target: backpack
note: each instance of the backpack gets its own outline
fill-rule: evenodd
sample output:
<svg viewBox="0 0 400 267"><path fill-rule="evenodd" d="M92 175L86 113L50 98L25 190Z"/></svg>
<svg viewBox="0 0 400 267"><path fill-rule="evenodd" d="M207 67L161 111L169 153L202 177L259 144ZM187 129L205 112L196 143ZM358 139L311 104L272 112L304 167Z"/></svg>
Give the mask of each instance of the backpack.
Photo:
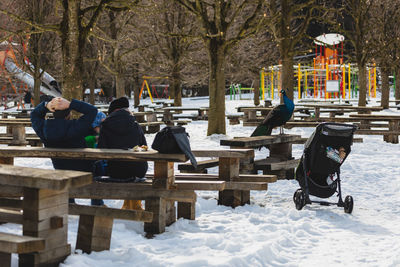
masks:
<svg viewBox="0 0 400 267"><path fill-rule="evenodd" d="M192 152L190 147L189 136L186 132L184 127L180 126L167 126L158 132L155 137L151 147L156 150L160 153L172 154L177 153L182 153L186 155L190 160L192 164L196 169L197 166L197 162Z"/></svg>

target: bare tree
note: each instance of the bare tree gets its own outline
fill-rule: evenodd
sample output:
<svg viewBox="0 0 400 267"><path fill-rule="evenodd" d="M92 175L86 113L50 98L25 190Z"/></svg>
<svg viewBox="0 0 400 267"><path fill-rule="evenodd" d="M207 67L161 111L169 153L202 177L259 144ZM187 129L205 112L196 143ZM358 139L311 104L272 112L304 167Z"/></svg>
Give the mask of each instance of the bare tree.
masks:
<svg viewBox="0 0 400 267"><path fill-rule="evenodd" d="M371 11L371 20L373 21L374 27L370 30L372 45L373 43L373 55L377 62L380 68L381 80L382 80L381 89L382 92L381 97L381 106L384 108L389 108L389 95L390 91L389 82L389 76L394 69L395 64L398 59L396 58L399 51L396 51L396 45L398 42L397 38L399 38L400 28L397 21L400 19L400 1L394 1L382 0L375 3Z"/></svg>
<svg viewBox="0 0 400 267"><path fill-rule="evenodd" d="M345 39L351 46L353 48L348 50L350 58L356 61L358 69L359 99L358 106L366 106L367 80L367 74L366 67L371 58L373 50L371 46L373 45L370 39L371 35L369 33L371 28L373 28L371 17L371 9L375 1L373 0L343 0L343 4L341 9L338 9L339 15L344 25L340 24L336 28L336 30L344 35L346 39Z"/></svg>
<svg viewBox="0 0 400 267"><path fill-rule="evenodd" d="M264 0L251 0L243 1L235 0L231 1L217 0L212 1L206 0L199 1L181 0L176 0L196 16L201 25L201 35L207 48L209 59L209 93L210 97L209 104L209 115L207 136L215 133L226 134L225 111L225 88L226 84L225 77L225 69L226 57L228 53L239 41L255 33L263 18L261 13Z"/></svg>
<svg viewBox="0 0 400 267"><path fill-rule="evenodd" d="M318 5L316 0L293 1L285 0L271 0L266 3L268 15L271 19L269 24L270 28L280 52L280 57L282 68L281 88L288 89L288 97L293 99L293 79L294 75L293 64L294 63L293 58L301 41L307 40L307 35L306 35L308 27L315 14L315 10L322 8Z"/></svg>
<svg viewBox="0 0 400 267"><path fill-rule="evenodd" d="M89 36L93 34L93 31L100 16L104 10L122 11L129 10L135 6L138 1L120 0L98 0L94 1L74 0L60 0L61 16L61 22L50 25L36 23L30 19L8 11L8 10L0 7L0 12L8 16L16 21L24 23L35 27L36 31L52 31L58 33L61 37L61 42L63 65L63 96L69 99L73 98L82 99L82 93L83 56L83 50Z"/></svg>

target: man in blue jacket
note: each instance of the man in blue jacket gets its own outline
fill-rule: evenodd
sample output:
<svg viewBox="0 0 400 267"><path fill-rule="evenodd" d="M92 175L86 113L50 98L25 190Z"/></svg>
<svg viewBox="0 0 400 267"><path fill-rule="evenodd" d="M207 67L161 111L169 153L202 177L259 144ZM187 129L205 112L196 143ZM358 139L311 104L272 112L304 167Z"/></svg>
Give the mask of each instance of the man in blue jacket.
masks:
<svg viewBox="0 0 400 267"><path fill-rule="evenodd" d="M90 104L73 99L71 102L63 98L57 97L48 102L41 102L31 113L31 117L32 127L43 143L45 147L56 148L86 148L85 136L86 136L90 133L92 126L91 126L97 114L97 108ZM65 170L72 170L92 172L93 168L93 161L88 160L62 159L51 158L54 168L54 169ZM79 119L70 119L71 115L71 109L83 114ZM45 119L46 113L49 111L53 112L54 119ZM92 205L101 205L103 201L96 203L96 200L92 201ZM75 202L71 198L70 202Z"/></svg>

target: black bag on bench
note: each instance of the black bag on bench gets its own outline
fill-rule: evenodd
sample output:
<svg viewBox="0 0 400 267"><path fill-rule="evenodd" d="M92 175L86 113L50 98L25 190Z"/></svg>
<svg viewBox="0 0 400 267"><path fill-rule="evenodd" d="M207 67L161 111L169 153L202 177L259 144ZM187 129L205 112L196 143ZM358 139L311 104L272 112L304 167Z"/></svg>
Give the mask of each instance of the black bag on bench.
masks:
<svg viewBox="0 0 400 267"><path fill-rule="evenodd" d="M191 151L189 139L189 135L186 132L184 127L178 126L167 126L158 132L155 137L151 147L161 153L171 154L176 153L184 153L190 160L192 164L196 169L197 166L197 162L195 157Z"/></svg>

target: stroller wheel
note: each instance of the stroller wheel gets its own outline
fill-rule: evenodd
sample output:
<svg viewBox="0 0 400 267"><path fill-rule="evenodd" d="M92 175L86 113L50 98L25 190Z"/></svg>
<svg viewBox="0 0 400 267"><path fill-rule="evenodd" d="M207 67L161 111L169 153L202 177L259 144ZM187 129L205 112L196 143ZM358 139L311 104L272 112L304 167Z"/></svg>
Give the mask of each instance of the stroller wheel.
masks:
<svg viewBox="0 0 400 267"><path fill-rule="evenodd" d="M305 195L302 189L297 189L295 193L294 192L293 200L295 204L297 210L301 210L305 205Z"/></svg>
<svg viewBox="0 0 400 267"><path fill-rule="evenodd" d="M351 214L353 209L353 204L354 204L352 196L349 195L345 197L344 205L344 209L345 213L347 213Z"/></svg>

